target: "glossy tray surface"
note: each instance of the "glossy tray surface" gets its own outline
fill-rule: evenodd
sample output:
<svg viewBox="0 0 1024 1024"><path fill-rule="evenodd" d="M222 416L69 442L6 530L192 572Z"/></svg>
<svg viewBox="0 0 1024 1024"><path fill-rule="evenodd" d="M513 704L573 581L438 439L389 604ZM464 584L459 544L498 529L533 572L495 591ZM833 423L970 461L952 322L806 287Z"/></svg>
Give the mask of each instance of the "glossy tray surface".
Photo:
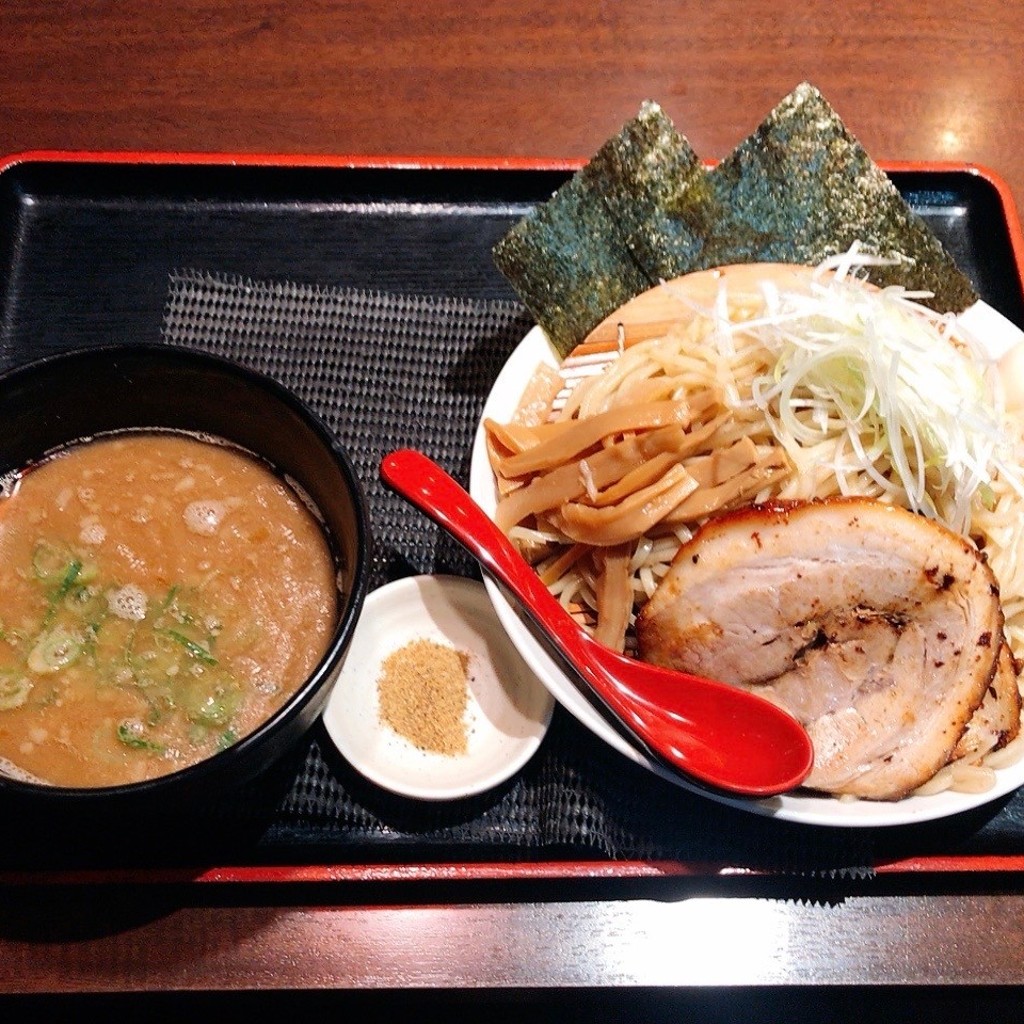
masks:
<svg viewBox="0 0 1024 1024"><path fill-rule="evenodd" d="M529 323L489 253L510 225L567 179L571 170L497 164L468 167L360 166L341 160L253 159L51 155L11 160L0 168L0 369L55 352L108 342L182 340L168 334L176 280L229 287L285 282L295 295L337 290L471 305L500 317L486 352L468 346L454 387L466 427L436 439L453 471L466 473L474 424L494 374ZM828 837L778 822L761 822L660 785L558 713L546 742L558 755L534 760L522 778L499 791L429 815L372 794L324 751L321 731L233 809L215 808L199 846L143 844L131 855L98 837L46 857L48 865L70 870L111 864L174 867L200 856L208 863L336 862L389 863L502 861L511 866L556 859L604 859L613 872L617 863L653 862L802 870L872 866L888 858L941 856L969 868L973 858L1024 856L1024 805L1013 797L966 821L874 837ZM891 168L895 185L938 234L989 305L1024 327L1018 224L998 181L968 168ZM403 553L401 536L385 536L379 581L420 571L474 575L476 566L427 537ZM39 861L34 824L27 823L23 841L8 847L0 866L20 870ZM635 784L650 792L649 816L617 805ZM287 334L275 340L273 355L290 384ZM427 413L418 440L429 450L433 420ZM565 781L582 776L582 797ZM363 452L368 468L383 450ZM300 801L291 780L296 774L302 781Z"/></svg>

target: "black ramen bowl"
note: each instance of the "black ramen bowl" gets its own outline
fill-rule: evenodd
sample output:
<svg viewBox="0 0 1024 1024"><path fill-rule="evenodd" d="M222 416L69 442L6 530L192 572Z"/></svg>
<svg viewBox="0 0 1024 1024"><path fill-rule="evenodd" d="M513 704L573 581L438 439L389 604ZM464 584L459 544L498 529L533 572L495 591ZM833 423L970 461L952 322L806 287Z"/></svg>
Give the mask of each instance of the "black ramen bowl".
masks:
<svg viewBox="0 0 1024 1024"><path fill-rule="evenodd" d="M344 660L366 593L369 571L370 529L366 501L350 459L323 423L295 395L271 379L218 357L167 346L119 346L78 351L47 358L0 376L0 475L15 471L72 442L105 433L148 428L212 435L233 443L262 458L281 475L295 481L318 509L334 555L339 583L338 618L326 651L312 672L279 709L254 730L229 747L193 765L147 781L104 787L75 788L40 784L0 774L0 798L27 799L38 805L77 805L89 811L134 800L153 808L186 805L251 781L294 748L320 714Z"/></svg>

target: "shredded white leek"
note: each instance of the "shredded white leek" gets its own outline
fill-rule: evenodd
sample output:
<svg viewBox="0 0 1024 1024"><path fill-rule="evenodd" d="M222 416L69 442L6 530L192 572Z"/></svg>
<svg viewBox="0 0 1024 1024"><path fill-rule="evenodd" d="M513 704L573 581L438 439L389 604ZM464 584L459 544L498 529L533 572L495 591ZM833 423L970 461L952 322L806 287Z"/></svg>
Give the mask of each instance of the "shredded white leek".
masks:
<svg viewBox="0 0 1024 1024"><path fill-rule="evenodd" d="M957 532L970 534L973 504L998 474L1023 495L1024 488L1013 460L1013 437L1006 428L999 390L988 383L991 361L956 333L955 318L938 315L917 301L922 296L897 287L867 289L855 272L879 260L854 250L822 265L809 291L771 289L765 296L765 312L755 320L731 325L723 316L717 329L754 334L775 359L773 370L754 379L751 400L762 412L779 442L802 471L814 473L813 460L827 450L841 491L846 480L863 473L881 496L941 521Z"/></svg>

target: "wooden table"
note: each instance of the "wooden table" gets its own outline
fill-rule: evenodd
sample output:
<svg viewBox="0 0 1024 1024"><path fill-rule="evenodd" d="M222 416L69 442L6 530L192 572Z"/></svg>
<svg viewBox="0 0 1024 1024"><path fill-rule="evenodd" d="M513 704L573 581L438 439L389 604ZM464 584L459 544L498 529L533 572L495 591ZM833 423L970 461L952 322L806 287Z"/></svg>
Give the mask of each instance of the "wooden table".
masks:
<svg viewBox="0 0 1024 1024"><path fill-rule="evenodd" d="M938 4L765 0L717 0L669 6L659 0L548 3L544 0L389 2L223 3L216 0L183 0L168 10L140 0L53 3L7 0L0 8L4 58L0 67L0 153L43 148L586 158L649 98L659 101L703 158L722 158L798 81L809 80L820 88L875 159L973 162L995 169L1024 202L1024 151L1018 141L1024 117L1024 70L1019 59L1024 23L1017 5L989 0L940 0Z"/></svg>
<svg viewBox="0 0 1024 1024"><path fill-rule="evenodd" d="M171 151L434 157L584 158L651 97L659 101L703 158L721 158L801 79L816 83L876 159L978 164L1003 178L1019 201L1024 199L1024 13L1004 0L928 4L863 0L710 0L682 5L655 0L350 2L231 4L207 0L48 3L10 0L0 4L0 155L30 150ZM627 1012L643 996L652 1012L694 1004L712 1016L786 1000L789 1009L831 1005L818 986L867 986L878 996L889 984L910 984L922 1013L931 1011L933 987L956 983L987 986L972 1008L994 1015L1006 1008L998 986L1024 982L1024 891L1014 865L992 862L978 875L909 873L825 884L813 900L787 882L767 889L717 878L689 879L647 868L632 878L565 878L557 867L512 885L452 869L384 884L373 876L306 879L300 869L267 886L238 874L132 887L115 878L70 879L61 887L7 886L0 918L0 992L33 995L68 993L348 993L374 991L397 1007L444 1010L447 1003L411 999L433 988L498 1016L551 1007ZM729 994L725 1003L708 1001L704 991Z"/></svg>

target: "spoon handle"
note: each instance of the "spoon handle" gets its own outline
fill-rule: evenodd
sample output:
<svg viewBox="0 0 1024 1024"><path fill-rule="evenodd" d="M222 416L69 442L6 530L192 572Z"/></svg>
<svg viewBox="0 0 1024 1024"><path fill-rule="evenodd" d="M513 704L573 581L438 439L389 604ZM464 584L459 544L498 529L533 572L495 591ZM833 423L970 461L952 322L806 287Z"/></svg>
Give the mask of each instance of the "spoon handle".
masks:
<svg viewBox="0 0 1024 1024"><path fill-rule="evenodd" d="M382 460L380 474L385 483L422 512L445 528L479 561L483 568L515 594L527 611L534 609L564 653L579 671L583 671L586 663L584 633L522 558L505 535L453 478L426 456L415 450L403 449L391 453Z"/></svg>
<svg viewBox="0 0 1024 1024"><path fill-rule="evenodd" d="M694 781L746 796L769 796L798 786L810 770L812 751L806 732L788 713L758 697L719 682L645 665L642 672L646 686L638 688L636 663L598 644L565 610L498 527L454 479L422 453L404 448L387 455L380 464L381 480L443 528L473 554L486 572L507 587L541 630L553 641L569 664L643 752ZM650 701L651 683L658 687L661 700Z"/></svg>

